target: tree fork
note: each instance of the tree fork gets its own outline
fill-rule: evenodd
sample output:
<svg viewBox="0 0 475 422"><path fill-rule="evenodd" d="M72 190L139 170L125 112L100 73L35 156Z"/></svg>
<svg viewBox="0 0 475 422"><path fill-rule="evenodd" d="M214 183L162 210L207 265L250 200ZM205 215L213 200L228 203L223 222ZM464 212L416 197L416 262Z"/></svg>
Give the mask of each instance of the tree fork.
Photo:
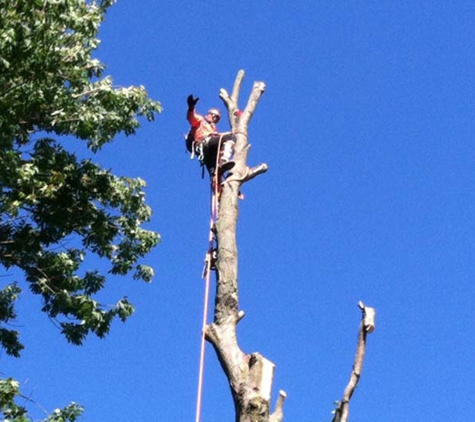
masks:
<svg viewBox="0 0 475 422"><path fill-rule="evenodd" d="M220 89L220 96L227 110L231 129L236 137L234 152L235 165L230 176L223 185L219 207L219 218L216 224L216 232L218 248L218 258L216 264L216 289L214 321L205 328L206 339L212 344L229 382L234 402L237 422L281 422L283 418L283 403L286 396L285 392L281 391L273 414L270 416L270 402L275 364L258 353L246 354L239 348L235 327L245 314L239 307L238 274L238 254L236 236L239 194L243 184L266 172L268 168L266 164L261 164L252 168L247 167L247 158L250 146L248 139L248 126L260 99L265 90L265 83L255 81L246 106L242 112L237 105L244 76L244 70L239 70L230 96L225 89Z"/></svg>

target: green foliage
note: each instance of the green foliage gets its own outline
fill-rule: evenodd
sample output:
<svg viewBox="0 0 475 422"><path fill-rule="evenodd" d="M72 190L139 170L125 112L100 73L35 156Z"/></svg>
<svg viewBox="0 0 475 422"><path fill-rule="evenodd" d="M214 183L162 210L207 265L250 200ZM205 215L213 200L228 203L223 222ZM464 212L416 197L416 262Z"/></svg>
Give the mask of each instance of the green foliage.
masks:
<svg viewBox="0 0 475 422"><path fill-rule="evenodd" d="M93 255L109 262L109 273L119 275L132 274L133 278L151 282L153 270L139 262L159 241L159 235L142 227L151 218L151 209L145 204L144 181L115 175L89 160L80 159L60 143L62 136L76 137L77 142L96 152L119 133L132 135L139 126L141 116L150 121L161 109L160 104L150 99L143 87L114 87L111 77L103 75L104 65L91 56L99 44L97 37L99 27L112 0L37 0L29 2L16 0L0 0L0 213L0 267L21 269L32 293L42 296L44 312L58 323L70 343L80 344L90 332L102 337L108 333L112 320L116 317L123 321L134 312L127 299L120 299L114 306L103 306L92 297L105 286L105 275L87 268L87 258ZM18 356L22 348L17 331L8 328L8 322L15 318L14 301L20 293L19 285L12 283L0 291L0 343L9 355Z"/></svg>
<svg viewBox="0 0 475 422"><path fill-rule="evenodd" d="M84 411L83 407L75 403L71 403L71 404L67 406L63 409L56 409L42 422L73 422L77 421L79 417Z"/></svg>
<svg viewBox="0 0 475 422"><path fill-rule="evenodd" d="M9 379L0 380L0 409L4 416L7 421L23 422L23 421L27 422L26 415L26 409L23 407L15 404L15 397L20 395L19 388L19 383L13 379L9 378Z"/></svg>
<svg viewBox="0 0 475 422"><path fill-rule="evenodd" d="M2 277L9 277L10 268L22 272L31 292L42 297L42 310L58 324L69 342L80 345L90 332L102 337L108 333L112 321L117 318L124 322L133 312L133 307L124 297L111 307L103 305L93 298L105 286L106 276L87 266L88 257L93 256L109 263L109 273L117 275L132 274L133 278L150 282L154 270L138 262L159 242L159 235L142 227L151 218L151 211L145 202L145 181L117 176L88 160L80 159L60 142L65 136L77 138L77 147L87 147L94 153L120 133L131 136L140 125L140 119L152 120L161 109L160 103L150 99L143 87L115 87L110 76L103 76L104 65L91 55L100 43L97 37L99 27L112 0L0 0L0 269ZM16 316L14 304L22 290L16 282L11 282L0 291L0 344L9 355L18 357L23 348L17 331L10 327ZM0 380L0 412L6 421L24 422L30 421L25 408L16 404L15 399L21 397L18 382L9 378ZM55 410L44 422L75 422L84 409L74 403L61 410Z"/></svg>
<svg viewBox="0 0 475 422"><path fill-rule="evenodd" d="M16 284L6 286L3 290L0 291L0 323L6 324L11 320L13 320L17 317L14 309L14 302L17 298L21 290ZM9 355L19 357L19 353L23 349L23 345L19 341L18 337L19 335L18 331L5 328L6 327L0 327L0 343Z"/></svg>
<svg viewBox="0 0 475 422"><path fill-rule="evenodd" d="M11 147L13 142L20 144L29 143L31 131L44 131L62 135L72 135L84 140L95 151L121 131L128 135L133 134L139 125L137 117L143 116L152 121L155 112L161 110L159 103L149 99L144 87L115 88L110 77L102 77L104 65L91 56L99 44L97 33L105 12L113 1L57 0L46 0L30 2L14 0L0 0L0 52L0 145Z"/></svg>
<svg viewBox="0 0 475 422"><path fill-rule="evenodd" d="M0 380L0 411L4 417L3 422L30 422L31 420L28 416L26 408L22 406L17 405L15 401L16 398L21 398L27 401L29 400L27 398L22 396L19 389L19 383L11 378ZM72 403L63 409L56 409L41 422L75 422L83 412L84 408L76 403Z"/></svg>

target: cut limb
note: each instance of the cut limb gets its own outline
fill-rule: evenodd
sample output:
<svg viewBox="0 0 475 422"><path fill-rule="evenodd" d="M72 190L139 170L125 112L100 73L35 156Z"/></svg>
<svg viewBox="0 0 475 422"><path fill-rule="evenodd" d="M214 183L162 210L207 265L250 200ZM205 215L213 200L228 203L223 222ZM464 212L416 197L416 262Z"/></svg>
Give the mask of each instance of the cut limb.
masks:
<svg viewBox="0 0 475 422"><path fill-rule="evenodd" d="M334 416L332 422L347 422L349 414L349 403L359 381L361 375L363 363L366 351L366 337L368 333L373 333L375 326L375 312L374 308L367 307L360 301L358 305L362 312L362 318L358 333L358 339L356 353L352 371L350 377L350 379L346 387L342 398L334 412Z"/></svg>

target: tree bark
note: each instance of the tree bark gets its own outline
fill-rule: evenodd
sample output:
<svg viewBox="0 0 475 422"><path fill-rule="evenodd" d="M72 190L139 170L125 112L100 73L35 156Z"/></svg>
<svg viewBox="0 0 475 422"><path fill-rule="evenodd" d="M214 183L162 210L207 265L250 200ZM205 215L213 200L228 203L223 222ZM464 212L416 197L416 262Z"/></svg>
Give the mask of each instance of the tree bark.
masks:
<svg viewBox="0 0 475 422"><path fill-rule="evenodd" d="M244 316L244 311L239 309L238 268L238 252L236 240L237 223L239 211L238 204L242 185L267 171L267 164L261 164L251 168L246 164L250 146L248 139L248 126L260 99L265 90L265 83L255 82L243 112L237 106L244 75L244 71L239 70L230 96L225 89L220 89L220 96L227 110L231 129L236 137L234 156L235 165L229 177L223 182L219 202L218 213L219 217L214 228L217 243L216 278L216 292L213 322L204 328L205 339L210 342L216 351L219 361L229 382L235 407L235 422L283 422L283 405L287 394L281 390L273 413L269 411L275 365L259 353L246 353L239 347L236 330L237 324ZM360 326L356 357L349 383L345 390L343 398L334 412L334 422L347 422L349 410L349 402L359 380L365 353L366 335L374 330L374 309L366 307L360 302L363 318Z"/></svg>
<svg viewBox="0 0 475 422"><path fill-rule="evenodd" d="M334 416L331 422L347 422L349 415L349 407L350 401L359 381L361 375L366 349L366 338L368 333L372 333L375 328L375 312L374 308L367 307L360 301L358 305L362 312L362 318L358 333L358 338L356 352L353 366L349 381L346 387L342 398L334 412Z"/></svg>
<svg viewBox="0 0 475 422"><path fill-rule="evenodd" d="M285 393L281 392L272 419L270 413L270 401L274 370L274 364L258 353L245 353L239 348L236 332L237 323L244 317L244 312L239 310L238 271L238 253L236 239L236 232L238 216L238 204L241 187L244 183L267 171L267 164L262 164L253 168L248 167L247 158L250 145L248 141L248 126L261 96L265 91L265 83L255 81L246 106L242 112L238 109L238 102L244 71L240 70L237 75L231 95L221 88L220 96L226 107L232 131L236 137L234 156L235 165L230 176L223 184L219 204L219 217L215 226L218 254L216 265L216 290L214 316L214 321L205 328L206 339L213 345L223 369L229 381L234 403L237 422L280 422L283 418L282 409Z"/></svg>

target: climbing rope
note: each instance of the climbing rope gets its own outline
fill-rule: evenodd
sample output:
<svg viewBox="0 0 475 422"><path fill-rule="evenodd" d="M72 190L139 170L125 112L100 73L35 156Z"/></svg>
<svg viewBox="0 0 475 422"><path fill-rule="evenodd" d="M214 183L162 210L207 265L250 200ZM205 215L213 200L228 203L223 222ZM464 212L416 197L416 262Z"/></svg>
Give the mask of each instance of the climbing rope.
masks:
<svg viewBox="0 0 475 422"><path fill-rule="evenodd" d="M216 223L218 216L220 188L219 162L223 133L219 140L216 159L215 172L212 177L211 190L211 211L209 236L208 240L209 244L205 259L205 265L203 271L202 278L205 279L205 287L203 308L202 329L201 335L200 356L196 410L196 416L195 421L200 422L201 418L201 412L204 372L205 350L206 341L205 332L208 316L209 293L210 289L211 271L215 257L213 256L214 250L215 236L214 232Z"/></svg>
<svg viewBox="0 0 475 422"><path fill-rule="evenodd" d="M203 308L202 330L200 352L199 374L198 381L197 403L196 410L196 422L200 422L203 384L204 369L205 347L206 340L205 339L205 331L208 315L208 308L210 284L211 272L211 266L213 258L213 247L214 237L213 230L214 220L212 215L210 222L210 231L209 240L210 248L207 253L204 271L205 285L205 290Z"/></svg>

